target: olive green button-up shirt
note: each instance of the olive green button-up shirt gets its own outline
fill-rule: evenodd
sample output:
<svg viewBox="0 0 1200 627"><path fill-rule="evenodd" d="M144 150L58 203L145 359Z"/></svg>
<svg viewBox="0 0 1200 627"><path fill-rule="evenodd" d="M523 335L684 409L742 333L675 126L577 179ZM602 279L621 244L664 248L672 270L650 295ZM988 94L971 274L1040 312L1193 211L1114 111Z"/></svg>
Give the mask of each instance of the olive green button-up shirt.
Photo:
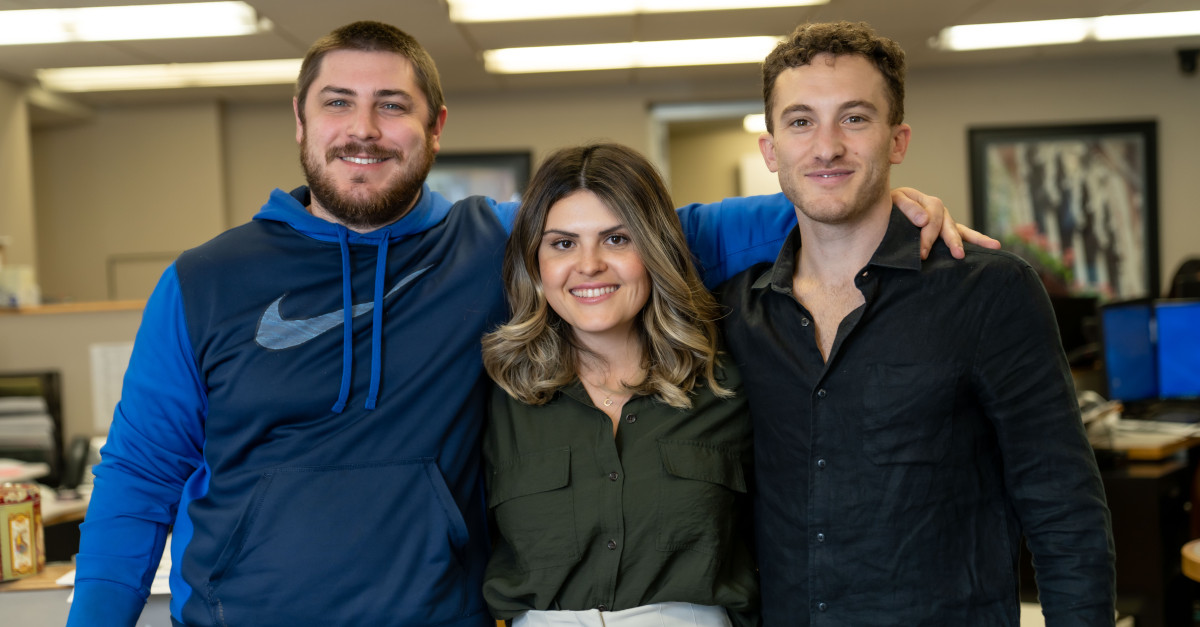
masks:
<svg viewBox="0 0 1200 627"><path fill-rule="evenodd" d="M545 406L527 406L496 388L484 444L489 510L493 520L494 550L485 575L484 596L496 618L511 618L527 610L622 610L658 602L685 602L726 607L735 625L757 625L758 585L750 549L748 481L752 468L751 427L737 372L727 367L721 384L738 393L733 399L718 399L704 386L693 395L692 409L676 409L649 397L635 397L625 404L615 438L609 417L595 407L579 381L563 389Z"/></svg>

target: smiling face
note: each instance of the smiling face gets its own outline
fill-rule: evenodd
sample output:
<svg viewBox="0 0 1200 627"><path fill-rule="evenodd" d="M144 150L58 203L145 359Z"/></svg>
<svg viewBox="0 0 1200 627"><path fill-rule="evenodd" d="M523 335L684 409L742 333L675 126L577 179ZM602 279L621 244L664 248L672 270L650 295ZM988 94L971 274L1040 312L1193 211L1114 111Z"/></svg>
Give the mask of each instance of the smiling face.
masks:
<svg viewBox="0 0 1200 627"><path fill-rule="evenodd" d="M773 134L763 134L758 142L769 170L778 173L781 188L797 208L798 216L826 224L842 224L856 221L872 211L890 211L889 182L890 165L902 163L912 130L905 124L892 125L888 121L889 112L884 80L879 71L864 57L857 55L834 56L824 52L812 58L811 63L783 71L776 79L773 97Z"/></svg>
<svg viewBox="0 0 1200 627"><path fill-rule="evenodd" d="M651 280L640 255L630 237L630 231L610 209L591 191L578 190L558 200L549 208L538 253L539 274L547 302L556 313L573 328L575 336L584 346L595 347L600 342L630 340L636 335L635 322L650 296Z"/></svg>
<svg viewBox="0 0 1200 627"><path fill-rule="evenodd" d="M389 224L403 216L415 204L439 146L439 138L445 119L444 107L435 117L431 129L427 102L416 80L411 63L405 57L389 52L365 52L353 50L335 50L326 55L307 95L303 120L296 108L297 139L301 147L301 159L312 196L313 214L358 230L369 230Z"/></svg>

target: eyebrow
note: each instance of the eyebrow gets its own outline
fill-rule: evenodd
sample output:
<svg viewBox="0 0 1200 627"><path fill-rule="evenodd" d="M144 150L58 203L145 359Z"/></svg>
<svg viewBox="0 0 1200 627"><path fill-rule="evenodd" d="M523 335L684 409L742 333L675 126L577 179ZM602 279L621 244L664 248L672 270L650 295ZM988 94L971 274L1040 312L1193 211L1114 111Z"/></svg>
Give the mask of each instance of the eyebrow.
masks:
<svg viewBox="0 0 1200 627"><path fill-rule="evenodd" d="M579 237L580 234L558 229L546 229L543 233L543 238L549 235L554 234L572 237ZM606 236L626 228L623 224L619 224L604 230L600 231L599 235Z"/></svg>
<svg viewBox="0 0 1200 627"><path fill-rule="evenodd" d="M857 108L863 108L877 113L878 109L872 102L865 100L852 100L840 104L838 108L839 112ZM782 110L780 115L786 115L795 112L808 113L814 111L812 107L806 104L792 104Z"/></svg>
<svg viewBox="0 0 1200 627"><path fill-rule="evenodd" d="M381 89L374 92L374 97L381 98L399 97L412 100L411 94L405 90L401 89ZM321 89L319 93L324 94L333 94L345 96L356 96L357 92L350 88L334 86L326 86Z"/></svg>
<svg viewBox="0 0 1200 627"><path fill-rule="evenodd" d="M854 101L849 101L841 105L839 109L843 111L856 108L863 108L872 111L878 111L878 109L872 102L864 100L858 100Z"/></svg>

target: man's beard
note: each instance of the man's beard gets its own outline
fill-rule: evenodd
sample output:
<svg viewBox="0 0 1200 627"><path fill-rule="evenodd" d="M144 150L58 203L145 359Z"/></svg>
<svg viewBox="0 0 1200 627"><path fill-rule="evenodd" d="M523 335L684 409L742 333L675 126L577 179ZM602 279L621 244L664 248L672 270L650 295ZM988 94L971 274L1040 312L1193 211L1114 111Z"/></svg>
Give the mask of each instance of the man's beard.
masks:
<svg viewBox="0 0 1200 627"><path fill-rule="evenodd" d="M374 229L394 222L402 217L414 203L433 164L436 153L428 136L421 153L409 155L384 150L373 144L352 143L330 148L324 156L326 162L322 163L308 150L308 139L305 133L301 143L301 162L313 200L344 225L362 229ZM391 158L401 166L400 172L393 174L389 186L377 193L366 197L354 197L339 190L336 182L325 166L340 156L365 155L370 158ZM352 182L361 183L362 179L352 179Z"/></svg>

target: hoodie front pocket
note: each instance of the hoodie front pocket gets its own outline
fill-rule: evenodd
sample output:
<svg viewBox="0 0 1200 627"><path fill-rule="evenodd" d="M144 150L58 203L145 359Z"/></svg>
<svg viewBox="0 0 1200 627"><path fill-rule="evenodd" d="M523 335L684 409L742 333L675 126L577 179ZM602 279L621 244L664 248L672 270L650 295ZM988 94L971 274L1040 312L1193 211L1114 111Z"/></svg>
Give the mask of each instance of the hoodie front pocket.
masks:
<svg viewBox="0 0 1200 627"><path fill-rule="evenodd" d="M309 624L328 620L343 624L369 624L386 615L415 624L434 624L459 618L466 612L468 583L460 558L469 538L467 527L434 460L414 459L396 462L353 466L282 468L263 472L247 502L243 515L213 567L208 588L209 607L217 624L258 626Z"/></svg>

